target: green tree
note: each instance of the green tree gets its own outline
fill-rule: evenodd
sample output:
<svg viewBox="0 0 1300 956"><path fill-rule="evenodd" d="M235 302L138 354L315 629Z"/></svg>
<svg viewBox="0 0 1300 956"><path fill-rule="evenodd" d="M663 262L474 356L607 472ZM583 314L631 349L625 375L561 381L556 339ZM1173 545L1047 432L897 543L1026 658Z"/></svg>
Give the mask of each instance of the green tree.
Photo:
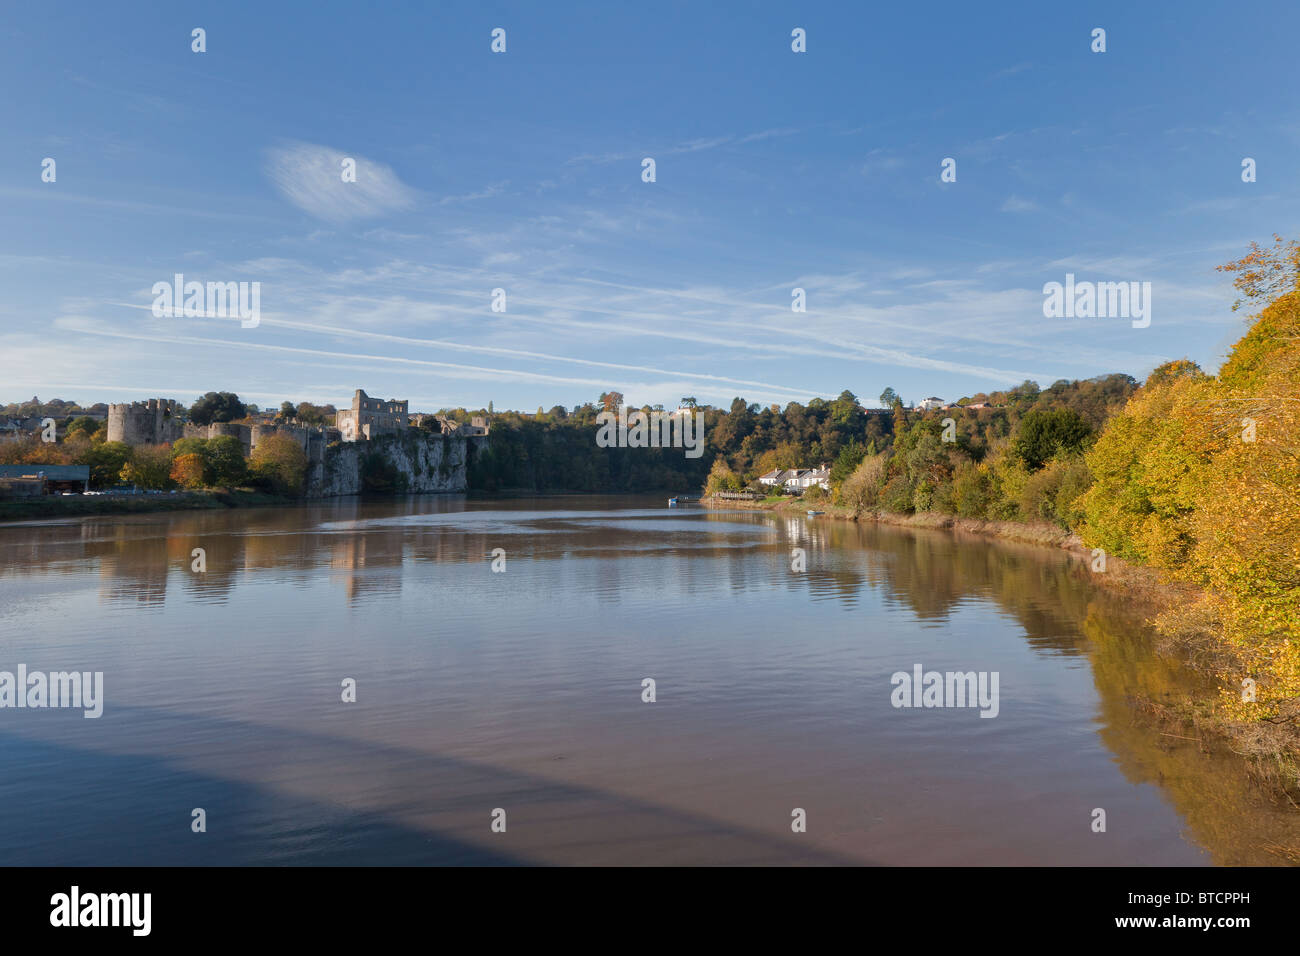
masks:
<svg viewBox="0 0 1300 956"><path fill-rule="evenodd" d="M121 479L145 490L165 490L171 486L172 450L170 445L142 445L132 448L130 458L121 470Z"/></svg>
<svg viewBox="0 0 1300 956"><path fill-rule="evenodd" d="M246 416L246 407L236 394L229 392L215 392L209 391L190 408L190 419L194 424L207 425L215 422L220 423L230 422Z"/></svg>
<svg viewBox="0 0 1300 956"><path fill-rule="evenodd" d="M233 436L219 436L208 440L206 448L206 458L209 469L209 480L214 485L225 487L234 487L244 481L247 473L247 467L243 454L243 448L241 442Z"/></svg>
<svg viewBox="0 0 1300 956"><path fill-rule="evenodd" d="M1035 410L1028 412L1021 420L1017 437L1014 444L1014 452L1030 472L1040 470L1056 454L1082 451L1086 441L1094 433L1091 427L1077 412L1064 408L1049 411Z"/></svg>
<svg viewBox="0 0 1300 956"><path fill-rule="evenodd" d="M833 487L838 486L852 474L866 456L866 448L856 440L852 440L841 449L830 470L829 481Z"/></svg>
<svg viewBox="0 0 1300 956"><path fill-rule="evenodd" d="M77 463L90 466L90 487L98 489L114 486L119 482L122 470L132 456L131 446L121 442L105 442L92 444L84 448L79 454Z"/></svg>
<svg viewBox="0 0 1300 956"><path fill-rule="evenodd" d="M88 440L98 429L101 423L87 416L80 416L71 420L65 430L65 439L72 439L79 435L84 435Z"/></svg>

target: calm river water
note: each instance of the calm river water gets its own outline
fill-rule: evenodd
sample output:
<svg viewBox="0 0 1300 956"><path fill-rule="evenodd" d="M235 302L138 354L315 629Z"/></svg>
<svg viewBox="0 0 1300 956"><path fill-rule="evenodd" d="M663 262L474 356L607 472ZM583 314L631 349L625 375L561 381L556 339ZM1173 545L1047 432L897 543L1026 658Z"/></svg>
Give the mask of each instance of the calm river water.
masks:
<svg viewBox="0 0 1300 956"><path fill-rule="evenodd" d="M105 704L99 720L70 709L0 709L0 862L11 864L1285 864L1300 844L1300 815L1267 804L1246 785L1238 759L1148 724L1131 700L1162 697L1193 679L1153 653L1139 615L1096 585L1084 565L1065 554L965 536L751 512L666 508L664 499L573 497L495 501L426 497L264 509L111 517L0 526L0 671L103 671ZM998 673L997 717L970 707L893 707L891 674L924 670ZM193 548L205 549L206 572L192 571ZM807 570L792 571L792 549L804 549ZM193 810L205 811L207 832L192 832ZM806 813L806 832L791 831L796 807ZM654 679L655 702L643 702L643 679ZM1105 810L1105 832L1093 832L1094 810ZM347 679L355 680L355 703L342 700ZM495 810L504 811L505 832L492 831Z"/></svg>

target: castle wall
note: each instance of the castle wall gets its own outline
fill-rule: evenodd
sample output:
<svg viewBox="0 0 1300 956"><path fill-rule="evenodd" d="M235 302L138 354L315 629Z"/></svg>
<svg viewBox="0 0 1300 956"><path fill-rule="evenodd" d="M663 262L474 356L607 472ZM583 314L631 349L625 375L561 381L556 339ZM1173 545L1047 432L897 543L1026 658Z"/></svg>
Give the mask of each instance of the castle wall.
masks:
<svg viewBox="0 0 1300 956"><path fill-rule="evenodd" d="M311 435L320 435L318 430L314 431L300 426L271 424L273 425L256 425L251 427L251 448L255 450L263 439L272 435L283 435L294 439L306 453L309 453L309 443Z"/></svg>
<svg viewBox="0 0 1300 956"><path fill-rule="evenodd" d="M251 427L246 425L230 423L211 423L207 429L209 439L224 436L235 437L240 441L245 459L251 454Z"/></svg>

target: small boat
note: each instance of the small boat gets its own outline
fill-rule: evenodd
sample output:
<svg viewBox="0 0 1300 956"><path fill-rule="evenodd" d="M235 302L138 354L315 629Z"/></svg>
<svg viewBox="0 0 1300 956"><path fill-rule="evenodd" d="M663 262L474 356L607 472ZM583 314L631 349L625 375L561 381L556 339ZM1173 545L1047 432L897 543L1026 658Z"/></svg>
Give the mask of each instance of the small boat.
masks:
<svg viewBox="0 0 1300 956"><path fill-rule="evenodd" d="M810 509L806 512L808 516L815 516L824 514L824 512Z"/></svg>
<svg viewBox="0 0 1300 956"><path fill-rule="evenodd" d="M679 503L679 499L675 497L668 499L668 507L676 507Z"/></svg>

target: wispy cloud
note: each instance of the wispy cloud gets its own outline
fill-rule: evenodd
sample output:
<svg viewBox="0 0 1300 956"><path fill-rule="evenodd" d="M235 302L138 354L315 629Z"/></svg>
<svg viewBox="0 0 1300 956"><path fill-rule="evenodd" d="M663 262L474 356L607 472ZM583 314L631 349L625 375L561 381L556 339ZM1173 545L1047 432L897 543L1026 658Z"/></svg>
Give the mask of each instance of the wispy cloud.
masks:
<svg viewBox="0 0 1300 956"><path fill-rule="evenodd" d="M1020 213L1037 211L1040 207L1037 203L1014 195L1009 197L1005 200L1000 208L1002 212Z"/></svg>
<svg viewBox="0 0 1300 956"><path fill-rule="evenodd" d="M564 165L603 164L640 159L646 156L662 156L686 154L710 150L726 145L743 145L772 138L793 135L800 131L795 128L770 128L741 136L725 135L710 137L702 137L686 141L673 146L650 149L640 152L625 152L585 153L569 158Z"/></svg>
<svg viewBox="0 0 1300 956"><path fill-rule="evenodd" d="M990 78L997 79L1014 75L1028 70L1032 68L1033 64L1029 62L1022 62L995 72Z"/></svg>
<svg viewBox="0 0 1300 956"><path fill-rule="evenodd" d="M877 174L891 172L903 167L905 163L902 158L882 148L878 148L870 151L865 158L860 168L861 175L870 177Z"/></svg>
<svg viewBox="0 0 1300 956"><path fill-rule="evenodd" d="M509 180L492 184L478 191L463 195L447 196L439 200L438 205L447 205L457 203L469 202L482 199L492 198L501 194L509 184Z"/></svg>
<svg viewBox="0 0 1300 956"><path fill-rule="evenodd" d="M801 132L796 128L774 128L746 135L735 141L739 145L765 140L770 138L790 136Z"/></svg>
<svg viewBox="0 0 1300 956"><path fill-rule="evenodd" d="M407 207L414 201L415 192L403 183L388 165L354 154L348 154L330 147L305 143L294 143L269 150L266 173L285 198L310 215L329 222L342 222L354 219L374 217ZM344 182L342 176L344 159L353 159L356 164L356 182Z"/></svg>

